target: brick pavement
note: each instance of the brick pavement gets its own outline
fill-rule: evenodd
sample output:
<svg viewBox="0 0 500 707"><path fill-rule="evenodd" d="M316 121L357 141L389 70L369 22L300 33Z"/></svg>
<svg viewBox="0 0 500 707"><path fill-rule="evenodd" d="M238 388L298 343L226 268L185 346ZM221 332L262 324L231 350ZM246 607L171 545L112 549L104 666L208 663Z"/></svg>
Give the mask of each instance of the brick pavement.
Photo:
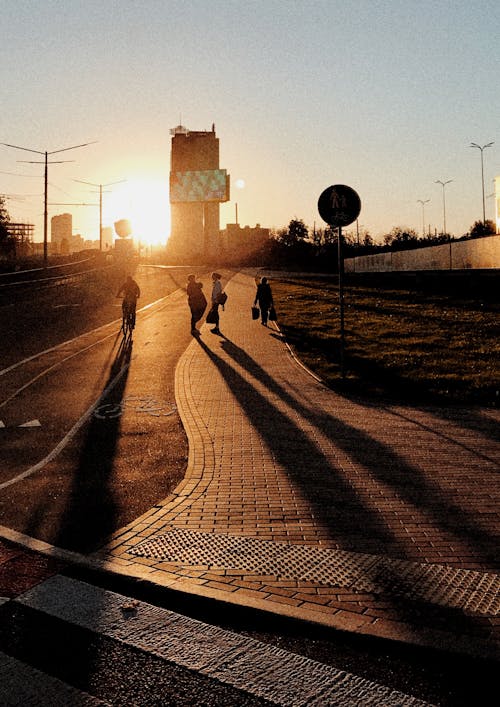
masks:
<svg viewBox="0 0 500 707"><path fill-rule="evenodd" d="M500 528L499 493L500 450L498 410L393 405L340 395L328 389L296 361L276 328L266 328L249 319L255 284L252 277L239 273L226 286L229 299L221 318L222 336L214 335L206 324L180 360L176 374L176 400L189 440L188 472L173 494L115 535L109 544L90 559L96 564L164 586L370 635L498 657L500 597L498 534Z"/></svg>

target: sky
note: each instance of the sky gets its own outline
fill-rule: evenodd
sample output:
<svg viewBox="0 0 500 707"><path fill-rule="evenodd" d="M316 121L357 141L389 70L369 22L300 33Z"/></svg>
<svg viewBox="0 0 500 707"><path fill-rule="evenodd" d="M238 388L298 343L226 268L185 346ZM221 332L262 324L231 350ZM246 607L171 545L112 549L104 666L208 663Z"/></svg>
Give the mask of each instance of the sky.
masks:
<svg viewBox="0 0 500 707"><path fill-rule="evenodd" d="M469 145L495 143L483 151L487 218L494 218L493 178L500 175L500 3L496 0L350 0L140 0L2 0L0 142L49 153L49 161L72 160L48 166L49 232L51 215L72 212L74 232L95 240L99 232L98 188L74 180L103 185L103 227L120 218L131 218L134 233L146 242L165 241L170 231L168 191L171 129L180 123L192 130L210 130L213 122L220 142L220 166L231 175L231 201L220 206L221 228L237 219L241 225L281 228L295 217L311 227L324 227L316 206L321 192L330 185L345 184L358 191L362 205L357 225L378 240L395 226L442 231L444 216L448 231L459 237L482 217L481 151ZM35 241L43 240L43 165L18 162L45 159L43 155L0 146L0 194L6 194L11 220L35 223ZM60 153L55 152L84 143L94 143Z"/></svg>

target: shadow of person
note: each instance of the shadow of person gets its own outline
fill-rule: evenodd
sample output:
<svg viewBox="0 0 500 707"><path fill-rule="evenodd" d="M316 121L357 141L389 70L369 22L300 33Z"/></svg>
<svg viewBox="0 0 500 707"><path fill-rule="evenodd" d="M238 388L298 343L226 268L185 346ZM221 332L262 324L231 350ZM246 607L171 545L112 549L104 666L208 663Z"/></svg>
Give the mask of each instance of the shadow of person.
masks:
<svg viewBox="0 0 500 707"><path fill-rule="evenodd" d="M78 463L74 471L67 503L63 513L54 543L58 546L85 553L93 550L105 542L106 538L115 530L115 521L116 511L111 480L120 428L121 406L126 385L132 349L132 339L128 337L120 342L115 358L110 367L108 378L103 388L107 393L101 403L102 415L93 414L88 424L82 444Z"/></svg>

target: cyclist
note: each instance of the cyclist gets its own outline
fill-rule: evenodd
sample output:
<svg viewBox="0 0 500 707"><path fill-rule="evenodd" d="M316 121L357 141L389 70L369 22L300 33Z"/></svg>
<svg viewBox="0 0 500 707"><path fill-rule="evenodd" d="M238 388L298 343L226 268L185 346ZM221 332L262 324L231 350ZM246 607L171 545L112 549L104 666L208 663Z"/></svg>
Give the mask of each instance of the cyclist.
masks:
<svg viewBox="0 0 500 707"><path fill-rule="evenodd" d="M128 275L125 282L122 284L117 293L117 297L123 296L122 308L124 318L128 314L132 315L131 329L135 328L135 320L136 304L137 300L140 296L140 289L138 285L132 277Z"/></svg>

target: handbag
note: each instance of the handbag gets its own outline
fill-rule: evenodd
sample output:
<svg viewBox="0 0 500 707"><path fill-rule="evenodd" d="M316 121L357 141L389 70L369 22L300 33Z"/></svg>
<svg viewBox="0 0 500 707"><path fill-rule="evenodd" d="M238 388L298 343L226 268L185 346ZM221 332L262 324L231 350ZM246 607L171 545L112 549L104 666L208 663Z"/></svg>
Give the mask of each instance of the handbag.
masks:
<svg viewBox="0 0 500 707"><path fill-rule="evenodd" d="M277 321L277 315L274 306L272 305L269 310L269 312L268 317L269 321Z"/></svg>
<svg viewBox="0 0 500 707"><path fill-rule="evenodd" d="M206 317L206 323L212 324L216 324L217 322L217 315L216 308L212 307L209 311Z"/></svg>
<svg viewBox="0 0 500 707"><path fill-rule="evenodd" d="M253 321L254 320L258 319L259 315L259 308L255 306L252 306L251 311Z"/></svg>

